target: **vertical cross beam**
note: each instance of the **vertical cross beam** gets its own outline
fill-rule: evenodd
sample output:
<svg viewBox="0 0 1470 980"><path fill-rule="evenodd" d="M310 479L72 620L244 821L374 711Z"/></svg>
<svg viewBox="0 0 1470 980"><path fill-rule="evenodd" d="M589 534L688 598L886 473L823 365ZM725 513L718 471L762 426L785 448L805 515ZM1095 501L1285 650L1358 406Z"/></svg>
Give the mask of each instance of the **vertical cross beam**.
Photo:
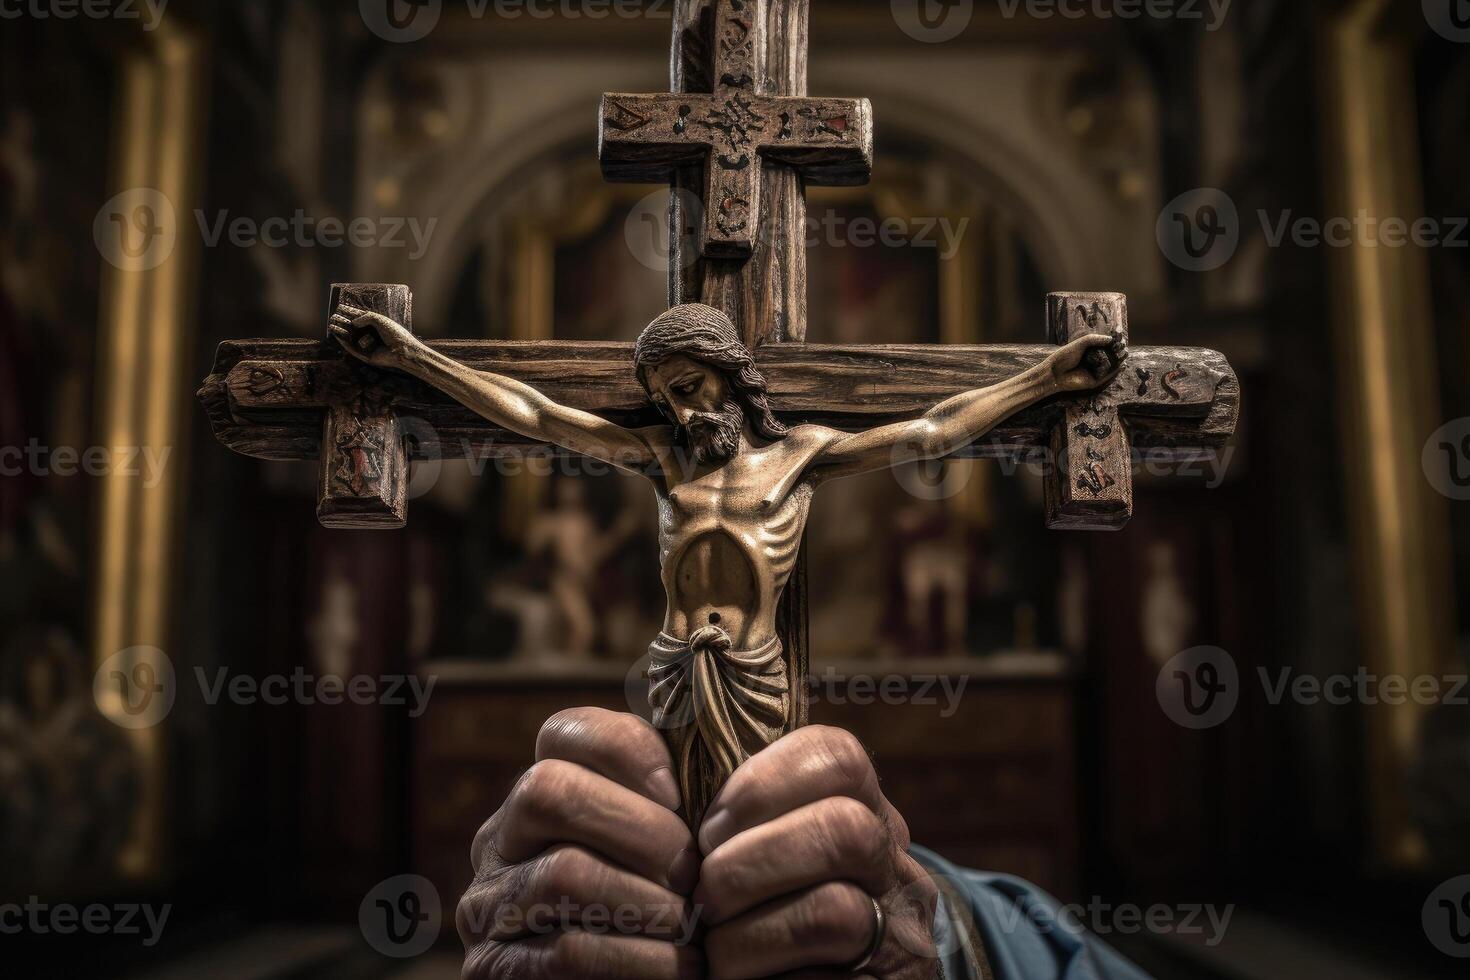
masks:
<svg viewBox="0 0 1470 980"><path fill-rule="evenodd" d="M408 475L408 446L393 404L392 387L383 385L381 373L360 364L344 362L345 371L326 402L318 483L318 517L323 526L397 528L405 525ZM334 284L331 289L328 318L342 303L387 316L412 331L412 295L407 286L382 284Z"/></svg>
<svg viewBox="0 0 1470 980"><path fill-rule="evenodd" d="M872 110L866 99L819 99L806 97L807 0L677 0L675 8L671 93L647 95L608 93L602 99L599 155L608 180L672 182L675 188L670 303L701 301L724 309L743 333L764 339L803 340L805 313L805 212L802 180L831 186L866 183L872 164ZM701 201L700 216L685 213L691 199Z"/></svg>
<svg viewBox="0 0 1470 980"><path fill-rule="evenodd" d="M1062 409L1062 422L1053 429L1050 439L1050 462L1044 479L1046 524L1053 529L1120 529L1129 521L1132 509L1131 446L1116 400L1109 394L1116 384L1084 401L1068 400ZM1087 334L1120 334L1125 344L1128 338L1127 303L1123 293L1058 292L1047 295L1047 335L1050 342L1062 345Z"/></svg>
<svg viewBox="0 0 1470 980"><path fill-rule="evenodd" d="M283 408L324 408L320 442L317 516L323 526L339 528L399 528L406 522L409 453L405 433L396 408L407 383L400 374L380 371L351 358L330 340L322 346L329 357L320 361L245 359L233 366L224 380L232 400L240 410ZM405 284L338 284L331 286L328 317L344 304L384 315L412 330L412 294Z"/></svg>

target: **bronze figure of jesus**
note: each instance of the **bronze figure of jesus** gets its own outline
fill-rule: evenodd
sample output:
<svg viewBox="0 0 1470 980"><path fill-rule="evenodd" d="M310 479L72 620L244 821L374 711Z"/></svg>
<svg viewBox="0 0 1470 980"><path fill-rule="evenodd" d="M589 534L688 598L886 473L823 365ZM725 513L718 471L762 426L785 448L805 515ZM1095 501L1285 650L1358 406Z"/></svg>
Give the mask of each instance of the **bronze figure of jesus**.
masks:
<svg viewBox="0 0 1470 980"><path fill-rule="evenodd" d="M1035 366L995 384L950 396L917 418L850 433L810 422L787 428L771 412L765 379L726 314L708 305L688 304L673 307L646 326L634 348L633 367L640 383L669 424L631 429L549 398L533 387L510 377L470 368L433 349L389 317L343 304L332 317L331 332L347 351L373 366L406 372L447 394L493 423L522 436L589 456L651 480L658 503L660 560L667 605L662 631L650 646L650 698L655 723L670 741L687 819L695 827L715 793L740 764L780 737L792 713L793 692L777 630L776 609L797 557L813 493L827 480L891 467L901 461L942 458L975 441L1013 413L1058 393L1091 391L1111 381L1127 354L1123 332L1087 334L1058 348Z"/></svg>

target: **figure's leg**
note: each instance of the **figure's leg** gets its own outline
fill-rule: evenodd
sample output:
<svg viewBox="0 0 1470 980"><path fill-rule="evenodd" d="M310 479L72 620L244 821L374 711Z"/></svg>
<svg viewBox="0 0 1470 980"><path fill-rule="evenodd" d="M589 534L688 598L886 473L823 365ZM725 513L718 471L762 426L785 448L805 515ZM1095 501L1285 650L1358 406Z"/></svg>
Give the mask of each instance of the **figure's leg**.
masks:
<svg viewBox="0 0 1470 980"><path fill-rule="evenodd" d="M554 575L550 585L567 626L566 652L573 657L584 658L590 656L595 638L593 611L582 580L578 577L564 574Z"/></svg>

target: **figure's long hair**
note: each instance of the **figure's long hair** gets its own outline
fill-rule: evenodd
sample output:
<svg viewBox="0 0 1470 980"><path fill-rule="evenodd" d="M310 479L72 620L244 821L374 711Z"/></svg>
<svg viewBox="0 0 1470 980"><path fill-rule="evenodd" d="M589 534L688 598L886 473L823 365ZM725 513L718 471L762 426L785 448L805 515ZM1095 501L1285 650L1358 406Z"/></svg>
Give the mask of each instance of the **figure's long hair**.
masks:
<svg viewBox="0 0 1470 980"><path fill-rule="evenodd" d="M766 380L757 367L751 352L740 340L731 321L722 311L703 304L683 304L671 308L651 321L639 336L634 349L635 370L639 381L648 393L647 369L676 355L682 355L721 370L732 392L742 405L755 431L767 440L781 440L789 429L776 419L769 405Z"/></svg>

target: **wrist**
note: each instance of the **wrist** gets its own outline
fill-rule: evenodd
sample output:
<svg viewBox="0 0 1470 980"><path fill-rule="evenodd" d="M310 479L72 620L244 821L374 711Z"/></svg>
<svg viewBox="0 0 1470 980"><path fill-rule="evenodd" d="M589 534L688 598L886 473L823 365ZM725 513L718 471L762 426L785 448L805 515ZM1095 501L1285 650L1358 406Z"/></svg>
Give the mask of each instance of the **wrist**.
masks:
<svg viewBox="0 0 1470 980"><path fill-rule="evenodd" d="M422 342L411 341L393 353L399 369L421 378L428 374L433 366L434 351Z"/></svg>
<svg viewBox="0 0 1470 980"><path fill-rule="evenodd" d="M1027 380L1028 386L1034 393L1035 400L1041 400L1060 392L1060 386L1055 373L1051 368L1051 359L1047 358L1029 370Z"/></svg>

